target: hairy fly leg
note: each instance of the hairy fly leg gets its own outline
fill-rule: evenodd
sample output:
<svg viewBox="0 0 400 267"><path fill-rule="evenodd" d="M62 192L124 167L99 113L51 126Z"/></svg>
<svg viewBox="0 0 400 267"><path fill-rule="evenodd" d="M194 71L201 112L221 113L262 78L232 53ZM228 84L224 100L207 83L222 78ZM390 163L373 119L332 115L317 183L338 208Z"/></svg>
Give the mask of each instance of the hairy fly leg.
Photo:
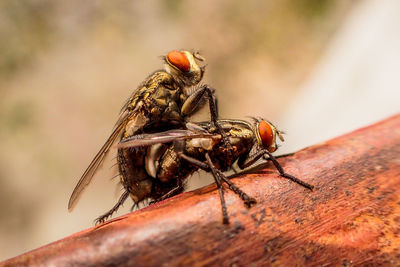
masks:
<svg viewBox="0 0 400 267"><path fill-rule="evenodd" d="M214 167L216 172L223 181L228 184L229 188L241 198L244 202L247 207L251 207L252 205L256 203L256 200L253 198L249 196L234 184L219 170Z"/></svg>
<svg viewBox="0 0 400 267"><path fill-rule="evenodd" d="M244 163L247 165L245 166L238 166L240 169L235 168L235 165L232 165L232 169L235 175L238 175L242 173L244 169L253 165L262 155L261 155L249 164L248 162ZM292 153L282 154L277 156L273 156L276 158L274 159L282 158L286 157L291 156L295 153L293 151ZM272 159L268 158L264 158L265 160L269 161ZM246 158L243 159L247 159L247 156ZM240 165L240 164L241 163L237 164Z"/></svg>
<svg viewBox="0 0 400 267"><path fill-rule="evenodd" d="M126 200L129 196L129 192L128 191L124 191L124 192L121 196L117 203L107 212L99 217L95 220L95 224L100 224L104 222L110 217L112 216L112 214L116 212L119 208Z"/></svg>
<svg viewBox="0 0 400 267"><path fill-rule="evenodd" d="M291 153L282 154L277 156L273 156L276 158L274 159L282 158L294 155L295 152L291 152Z"/></svg>
<svg viewBox="0 0 400 267"><path fill-rule="evenodd" d="M250 197L244 192L236 186L227 178L226 178L224 174L216 168L211 159L208 153L205 153L206 163L199 160L189 156L183 153L184 145L185 144L182 140L178 140L174 142L175 150L180 158L193 165L197 166L197 167L206 171L210 171L212 173L218 188L223 216L223 224L229 224L229 218L227 213L227 209L223 191L222 182L226 182L231 190L235 193L239 195L239 197L243 200L247 207L249 207L253 204L256 203L255 199Z"/></svg>
<svg viewBox="0 0 400 267"><path fill-rule="evenodd" d="M217 185L219 193L221 203L223 218L223 224L229 224L229 219L227 211L226 202L225 203L224 193L221 181L222 180L216 170L217 170L212 162L210 157L208 153L205 154L208 165L213 175Z"/></svg>
<svg viewBox="0 0 400 267"><path fill-rule="evenodd" d="M239 158L238 163L239 167L242 169L246 168L252 165L258 160L262 157L266 160L271 160L281 176L285 178L289 179L304 187L308 189L313 190L314 186L305 182L298 178L289 174L287 174L277 160L269 151L265 149L261 149L252 155L241 158Z"/></svg>
<svg viewBox="0 0 400 267"><path fill-rule="evenodd" d="M296 177L286 173L281 166L274 156L267 150L264 150L264 153L263 158L265 159L269 159L271 160L281 176L291 180L296 183L310 190L313 190L314 186L305 182L300 179Z"/></svg>
<svg viewBox="0 0 400 267"><path fill-rule="evenodd" d="M182 153L183 154L179 154L179 157L192 164L206 171L210 171L214 174L213 170L215 171L215 175L217 175L222 181L226 182L231 190L235 193L243 200L247 207L251 207L251 205L256 203L255 199L249 196L234 184L219 170L213 165L215 164L205 163ZM206 156L210 157L207 153Z"/></svg>

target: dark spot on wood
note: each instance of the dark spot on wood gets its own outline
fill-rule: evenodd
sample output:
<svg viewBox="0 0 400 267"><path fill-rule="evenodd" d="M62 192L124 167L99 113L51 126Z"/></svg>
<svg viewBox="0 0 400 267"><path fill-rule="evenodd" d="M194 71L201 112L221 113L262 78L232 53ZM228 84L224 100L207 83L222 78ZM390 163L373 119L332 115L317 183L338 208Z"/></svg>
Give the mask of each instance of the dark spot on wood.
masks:
<svg viewBox="0 0 400 267"><path fill-rule="evenodd" d="M266 217L266 211L264 207L259 213L255 213L251 214L251 218L254 220L256 228L257 227L259 227L264 221L265 215Z"/></svg>
<svg viewBox="0 0 400 267"><path fill-rule="evenodd" d="M352 262L351 260L344 259L342 262L342 266L345 267L351 266Z"/></svg>
<svg viewBox="0 0 400 267"><path fill-rule="evenodd" d="M365 187L368 189L368 193L370 194L374 192L375 191L375 187L367 187L369 186Z"/></svg>

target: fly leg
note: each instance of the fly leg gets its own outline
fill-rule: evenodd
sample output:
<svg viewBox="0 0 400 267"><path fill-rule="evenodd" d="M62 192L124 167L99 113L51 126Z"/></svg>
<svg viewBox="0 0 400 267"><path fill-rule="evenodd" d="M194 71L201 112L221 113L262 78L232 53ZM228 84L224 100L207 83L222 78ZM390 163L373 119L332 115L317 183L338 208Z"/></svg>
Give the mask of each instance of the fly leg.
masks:
<svg viewBox="0 0 400 267"><path fill-rule="evenodd" d="M275 159L286 157L294 155L295 152L291 152L293 153L282 154L277 156L274 156Z"/></svg>
<svg viewBox="0 0 400 267"><path fill-rule="evenodd" d="M244 169L251 166L258 160L266 154L271 155L270 157L264 157L264 160L270 161L269 160L273 161L279 158L290 156L294 154L294 153L283 154L278 156L272 156L270 152L266 150L258 150L257 152L250 156L247 155L246 157L242 158L239 159L238 164L238 165L240 169Z"/></svg>
<svg viewBox="0 0 400 267"><path fill-rule="evenodd" d="M205 163L203 162L183 154L178 155L183 159L194 165L195 165L202 169L206 171L210 171L214 170L221 180L227 183L230 189L235 193L243 200L247 207L251 207L252 204L256 203L256 200L248 195L235 185L219 170L213 165L215 164ZM205 157L209 157L208 153ZM214 176L214 171L213 174Z"/></svg>
<svg viewBox="0 0 400 267"><path fill-rule="evenodd" d="M203 162L191 157L186 155L182 153L178 153L179 157L192 164L206 171L211 171L216 182L219 192L221 202L223 217L223 223L228 224L229 222L224 194L223 192L222 181L227 183L229 187L234 193L238 194L241 199L243 200L247 207L249 207L256 202L255 199L250 197L244 192L236 186L230 181L225 176L220 170L218 170L212 162L210 156L206 152L206 158L207 162Z"/></svg>
<svg viewBox="0 0 400 267"><path fill-rule="evenodd" d="M187 115L191 114L202 104L202 100L206 97L208 100L211 117L211 120L217 129L219 134L221 134L226 150L227 158L231 158L233 152L233 148L226 133L218 122L218 115L217 102L214 93L215 90L210 88L208 85L203 85L190 95L187 99L183 105L181 109L182 114Z"/></svg>
<svg viewBox="0 0 400 267"><path fill-rule="evenodd" d="M275 157L268 151L268 150L264 149L258 151L254 154L245 158L239 158L238 163L239 167L242 169L246 168L252 165L259 159L262 157L266 160L271 160L281 176L285 178L289 179L304 187L308 189L313 190L314 186L303 181L298 178L286 173ZM285 156L287 155L282 155Z"/></svg>
<svg viewBox="0 0 400 267"><path fill-rule="evenodd" d="M111 209L107 212L99 217L95 220L95 224L100 224L105 222L113 213L117 211L120 206L125 202L129 195L129 193L128 191L124 191L124 192L121 196L117 203L114 205L112 209Z"/></svg>
<svg viewBox="0 0 400 267"><path fill-rule="evenodd" d="M222 208L223 220L223 224L229 224L229 219L227 211L226 202L225 203L224 193L220 177L207 152L206 155L206 159L210 169L213 174L215 180L218 188L221 204Z"/></svg>
<svg viewBox="0 0 400 267"><path fill-rule="evenodd" d="M298 178L286 173L285 172L274 156L268 151L266 150L264 150L265 153L263 157L265 159L270 159L273 163L276 168L282 177L284 177L293 181L302 186L311 190L313 190L314 186L303 181ZM266 155L268 155L268 158L266 158Z"/></svg>
<svg viewBox="0 0 400 267"><path fill-rule="evenodd" d="M264 155L265 155L265 151L263 150L258 150L257 152L252 155L246 155L239 157L237 164L240 169L244 169L251 166Z"/></svg>
<svg viewBox="0 0 400 267"><path fill-rule="evenodd" d="M214 167L216 172L218 173L221 179L222 180L226 183L227 183L229 187L234 193L238 194L240 198L244 201L245 205L249 208L254 204L257 202L256 201L254 198L250 197L236 186L219 170Z"/></svg>
<svg viewBox="0 0 400 267"><path fill-rule="evenodd" d="M133 201L134 203L131 208L130 211L132 212L139 209L139 203L137 203Z"/></svg>

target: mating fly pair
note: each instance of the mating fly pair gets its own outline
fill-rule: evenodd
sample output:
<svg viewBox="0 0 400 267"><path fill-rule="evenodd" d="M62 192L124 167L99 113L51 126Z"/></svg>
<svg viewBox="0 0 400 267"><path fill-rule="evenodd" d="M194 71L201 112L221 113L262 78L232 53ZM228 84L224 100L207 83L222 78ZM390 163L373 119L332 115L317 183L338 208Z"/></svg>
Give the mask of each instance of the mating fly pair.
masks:
<svg viewBox="0 0 400 267"><path fill-rule="evenodd" d="M151 133L174 129L184 128L187 118L205 104L205 100L208 100L210 109L212 123L216 126L224 137L224 142L228 152L232 149L222 129L217 122L217 109L212 89L206 85L198 86L204 75L205 67L199 66L198 61L205 61L199 54L186 51L171 51L164 58L164 69L156 71L144 80L139 87L131 96L122 107L119 117L110 136L90 164L80 179L71 196L68 205L69 212L73 209L83 192L90 183L94 175L102 164L111 147L118 139L123 140L129 137L145 133ZM138 203L151 193L153 179L146 174L144 166L145 162L146 148L136 149L118 149L117 159L121 182L125 191L124 195L129 194L135 203ZM108 216L108 212L97 221L104 221Z"/></svg>
<svg viewBox="0 0 400 267"><path fill-rule="evenodd" d="M123 106L118 120L111 135L95 157L80 179L71 196L68 207L71 212L79 198L104 160L112 145L119 139L117 159L120 177L124 192L115 206L108 212L98 218L96 222L103 222L114 213L123 202L130 196L136 205L147 198L155 202L182 192L185 180L190 174L199 169L212 172L218 186L221 199L224 223L229 223L223 193L222 181L227 183L230 189L241 197L247 206L251 206L255 201L229 181L222 172L229 169L236 160L240 168L246 168L262 157L266 157L272 161L282 176L290 179L312 190L312 186L290 175L286 174L271 153L276 150L276 135L281 139L281 135L271 123L264 121L258 121L253 125L245 121L233 120L217 120L217 110L212 88L205 85L193 89L202 79L205 67L200 67L197 62L205 60L198 54L185 51L171 51L164 59L166 69L155 72L144 81ZM187 123L187 118L205 104L208 99L211 116L211 122L195 123ZM249 155L252 150L256 150L255 154Z"/></svg>

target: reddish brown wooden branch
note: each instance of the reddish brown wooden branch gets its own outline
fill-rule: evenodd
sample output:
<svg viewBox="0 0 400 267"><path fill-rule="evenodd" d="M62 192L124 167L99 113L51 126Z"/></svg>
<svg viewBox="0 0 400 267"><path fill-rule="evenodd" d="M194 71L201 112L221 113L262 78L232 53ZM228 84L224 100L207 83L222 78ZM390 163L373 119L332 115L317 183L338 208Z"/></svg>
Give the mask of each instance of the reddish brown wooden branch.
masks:
<svg viewBox="0 0 400 267"><path fill-rule="evenodd" d="M258 265L357 265L361 264L380 265L400 265L400 114L384 121L301 151L290 157L279 159L286 171L314 184L316 188L313 193L278 176L276 171L270 164L233 180L238 186L258 201L257 206L247 209L236 195L228 191L226 196L231 225L222 225L218 193L213 185L189 192L74 235L6 261L0 265L22 264L69 265L111 265L158 266L163 264L172 265L200 265L245 266L251 263Z"/></svg>

